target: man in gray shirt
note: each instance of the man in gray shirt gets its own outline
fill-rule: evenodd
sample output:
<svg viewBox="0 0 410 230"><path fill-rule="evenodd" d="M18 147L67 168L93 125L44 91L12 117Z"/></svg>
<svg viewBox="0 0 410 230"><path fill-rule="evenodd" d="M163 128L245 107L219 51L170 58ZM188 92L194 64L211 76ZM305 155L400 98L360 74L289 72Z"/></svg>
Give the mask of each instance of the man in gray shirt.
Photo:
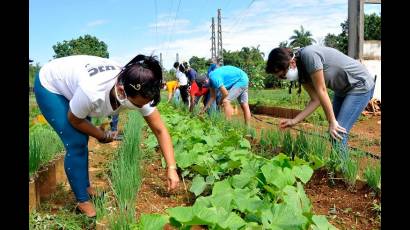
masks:
<svg viewBox="0 0 410 230"><path fill-rule="evenodd" d="M309 115L321 104L329 123L329 132L332 137L337 140L341 140L341 153L346 160L348 155L347 147L348 133L372 97L374 89L374 80L366 68L358 61L348 56L333 48L313 45L311 45L301 49L294 53L290 49L284 48L276 48L271 51L269 55L265 72L270 73L279 78L300 82L308 93L311 99L305 109L294 118L281 120L280 124L281 128L292 127ZM327 87L335 92L332 105L327 91Z"/></svg>

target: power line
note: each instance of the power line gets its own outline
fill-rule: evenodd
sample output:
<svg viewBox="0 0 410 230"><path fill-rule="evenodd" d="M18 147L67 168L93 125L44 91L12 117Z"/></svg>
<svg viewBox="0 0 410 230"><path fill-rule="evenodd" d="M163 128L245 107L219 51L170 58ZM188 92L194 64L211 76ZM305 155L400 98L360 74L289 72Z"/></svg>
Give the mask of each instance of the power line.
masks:
<svg viewBox="0 0 410 230"><path fill-rule="evenodd" d="M232 23L232 26L227 30L229 31L236 26L239 22L243 20L244 17L241 16L244 12L249 10L250 6L255 2L255 0L251 0L251 1L245 9L238 15L237 19L233 25Z"/></svg>
<svg viewBox="0 0 410 230"><path fill-rule="evenodd" d="M158 15L157 12L157 0L154 1L155 15L155 32L156 36L155 34L156 40L156 46L158 46L158 31L157 27L158 23L157 16Z"/></svg>
<svg viewBox="0 0 410 230"><path fill-rule="evenodd" d="M179 8L180 10L181 0L179 0L177 8L175 15L174 21L172 26L171 29L170 35L168 41L167 48L165 52L166 54L167 55L169 48L172 35L173 31L173 29L175 25L177 19Z"/></svg>

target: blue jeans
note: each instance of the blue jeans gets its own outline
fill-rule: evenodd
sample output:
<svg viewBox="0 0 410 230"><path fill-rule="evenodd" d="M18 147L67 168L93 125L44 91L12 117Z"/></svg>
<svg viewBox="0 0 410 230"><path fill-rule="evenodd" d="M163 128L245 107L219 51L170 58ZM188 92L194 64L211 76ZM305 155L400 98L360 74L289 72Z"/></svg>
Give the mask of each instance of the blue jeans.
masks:
<svg viewBox="0 0 410 230"><path fill-rule="evenodd" d="M57 133L62 141L66 150L66 153L64 163L65 172L67 176L70 185L78 202L84 202L89 200L87 189L90 185L89 179L88 162L88 144L89 136L74 128L68 120L67 114L69 107L69 101L64 96L50 92L42 86L39 80L38 74L36 75L34 86L34 91L38 106L45 118Z"/></svg>
<svg viewBox="0 0 410 230"><path fill-rule="evenodd" d="M110 123L111 131L117 131L118 121L119 119L119 115L117 114L113 115L112 114L112 118Z"/></svg>
<svg viewBox="0 0 410 230"><path fill-rule="evenodd" d="M346 129L347 134L339 133L343 138L341 143L333 141L333 145L337 147L341 148L342 152L347 159L348 155L347 146L348 136L351 129L354 123L356 122L360 115L367 105L370 99L372 98L374 90L374 86L371 90L366 93L358 94L349 94L345 96L340 96L334 95L333 102L333 110L337 121L338 121L339 125Z"/></svg>

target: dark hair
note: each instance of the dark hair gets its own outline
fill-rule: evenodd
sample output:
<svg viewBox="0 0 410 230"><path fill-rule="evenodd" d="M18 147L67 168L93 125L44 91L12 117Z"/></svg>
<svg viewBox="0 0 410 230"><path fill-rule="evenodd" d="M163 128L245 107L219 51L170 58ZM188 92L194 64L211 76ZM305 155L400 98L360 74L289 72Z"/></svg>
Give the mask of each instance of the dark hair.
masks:
<svg viewBox="0 0 410 230"><path fill-rule="evenodd" d="M163 78L162 73L162 69L159 62L155 56L147 56L140 54L135 57L128 63L124 66L123 70L119 73L118 80L124 87L125 92L128 96L132 97L137 96L141 96L147 99L151 99L154 101L149 105L156 106L160 101L160 91L162 84Z"/></svg>
<svg viewBox="0 0 410 230"><path fill-rule="evenodd" d="M183 66L186 70L187 68L188 70L189 66L187 62L183 62Z"/></svg>
<svg viewBox="0 0 410 230"><path fill-rule="evenodd" d="M175 62L173 65L174 68L177 68L179 66L179 62Z"/></svg>
<svg viewBox="0 0 410 230"><path fill-rule="evenodd" d="M286 48L274 48L269 54L266 67L265 69L266 73L276 73L283 70L286 70L289 66L290 61L293 55L292 51L290 49Z"/></svg>
<svg viewBox="0 0 410 230"><path fill-rule="evenodd" d="M292 58L293 54L295 54L295 59L298 70L298 89L297 93L300 94L301 92L301 84L311 81L308 74L306 69L300 57L300 50L294 53L291 49L287 48L274 48L269 54L266 67L265 69L266 73L275 73L279 71L285 71L289 66L290 61ZM292 82L289 86L289 94L291 93L291 89L294 84L296 87L296 82Z"/></svg>
<svg viewBox="0 0 410 230"><path fill-rule="evenodd" d="M185 73L186 71L186 70L183 65L184 64L180 64L179 67L179 71L182 71L180 72Z"/></svg>

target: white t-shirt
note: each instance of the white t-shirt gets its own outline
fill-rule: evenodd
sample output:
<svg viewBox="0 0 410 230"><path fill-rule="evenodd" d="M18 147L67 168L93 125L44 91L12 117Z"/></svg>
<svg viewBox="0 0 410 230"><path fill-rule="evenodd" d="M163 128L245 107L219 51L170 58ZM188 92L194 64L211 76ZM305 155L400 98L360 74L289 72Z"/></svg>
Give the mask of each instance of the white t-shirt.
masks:
<svg viewBox="0 0 410 230"><path fill-rule="evenodd" d="M182 72L178 70L176 72L176 77L178 80L180 86L182 86L187 85L188 81L187 77L186 77L185 73Z"/></svg>
<svg viewBox="0 0 410 230"><path fill-rule="evenodd" d="M116 82L118 73L121 71L122 66L115 61L100 57L84 55L74 55L71 56L55 59L46 64L40 69L39 78L41 85L51 92L61 95L68 99L71 112L77 117L83 119L88 116L93 117L102 117L112 115L124 108L121 106L114 111L110 103L109 96L110 91ZM149 116L155 109L155 107L151 107L149 103L138 109L143 116Z"/></svg>

